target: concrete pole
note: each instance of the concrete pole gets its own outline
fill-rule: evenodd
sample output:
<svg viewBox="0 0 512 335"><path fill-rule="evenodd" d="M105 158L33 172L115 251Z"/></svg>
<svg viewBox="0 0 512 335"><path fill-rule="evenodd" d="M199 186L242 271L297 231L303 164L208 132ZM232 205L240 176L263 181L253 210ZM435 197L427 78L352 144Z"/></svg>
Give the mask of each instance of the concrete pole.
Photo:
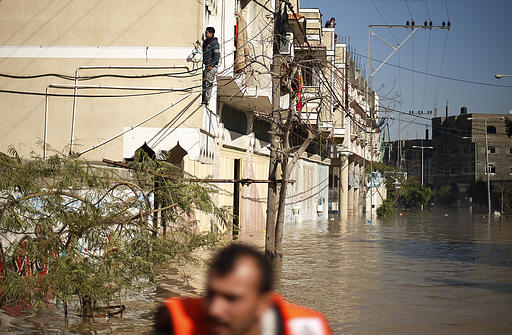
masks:
<svg viewBox="0 0 512 335"><path fill-rule="evenodd" d="M484 119L485 143L486 161L486 169L485 169L487 176L487 180L488 210L488 216L490 219L491 211L491 207L490 188L490 173L488 155L488 150L489 152L488 145L488 140L487 125L487 121L488 120Z"/></svg>
<svg viewBox="0 0 512 335"><path fill-rule="evenodd" d="M353 216L354 214L354 189L353 184L351 187L350 185L348 189L347 204L348 212L348 216ZM348 170L351 171L353 176L354 176L354 163L353 161L349 163L349 165Z"/></svg>
<svg viewBox="0 0 512 335"><path fill-rule="evenodd" d="M346 217L348 213L348 192L349 188L348 181L348 174L349 166L348 161L349 159L347 155L341 155L341 163L340 184L339 193L340 203L340 209L339 207L340 216Z"/></svg>

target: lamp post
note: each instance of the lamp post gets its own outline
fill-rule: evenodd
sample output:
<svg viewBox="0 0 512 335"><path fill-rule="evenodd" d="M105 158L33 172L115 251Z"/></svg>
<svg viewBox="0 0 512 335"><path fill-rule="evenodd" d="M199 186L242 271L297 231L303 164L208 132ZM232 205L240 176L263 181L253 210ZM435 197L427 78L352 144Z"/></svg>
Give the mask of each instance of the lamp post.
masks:
<svg viewBox="0 0 512 335"><path fill-rule="evenodd" d="M468 117L467 120L477 120L482 119L484 120L485 142L486 164L485 170L484 170L487 176L487 187L488 209L488 216L490 219L491 213L491 207L490 186L490 177L489 162L488 151L489 153L488 141L487 118L478 118ZM504 120L504 117L493 117L496 119ZM500 79L501 77L498 78L498 75L496 75L496 78ZM476 148L475 150L475 155L477 155ZM502 76L508 76L506 75L499 75Z"/></svg>
<svg viewBox="0 0 512 335"><path fill-rule="evenodd" d="M412 148L421 149L421 184L423 188L424 182L424 149L433 149L433 147L431 146L412 146ZM421 210L423 211L423 203L421 206Z"/></svg>
<svg viewBox="0 0 512 335"><path fill-rule="evenodd" d="M504 78L507 77L512 77L512 75L508 74L495 74L495 78L498 79Z"/></svg>
<svg viewBox="0 0 512 335"><path fill-rule="evenodd" d="M421 149L421 181L422 187L424 184L424 176L423 178L424 172L424 162L423 164L424 158L424 149L433 149L433 147L431 146L412 146L412 148Z"/></svg>

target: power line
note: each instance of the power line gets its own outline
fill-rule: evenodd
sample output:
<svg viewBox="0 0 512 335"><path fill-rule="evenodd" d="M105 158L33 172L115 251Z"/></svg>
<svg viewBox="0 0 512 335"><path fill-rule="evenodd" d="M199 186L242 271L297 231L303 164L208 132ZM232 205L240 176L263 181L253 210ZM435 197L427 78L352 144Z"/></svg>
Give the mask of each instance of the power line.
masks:
<svg viewBox="0 0 512 335"><path fill-rule="evenodd" d="M377 11L382 20L385 25L387 25L386 20L385 20L383 15L379 9L376 5L374 1L375 0L371 0L373 5ZM397 40L389 27L387 27L387 29L397 44L399 44L398 40ZM371 69L368 70L371 72Z"/></svg>
<svg viewBox="0 0 512 335"><path fill-rule="evenodd" d="M180 75L196 72L201 69L194 69L190 70L176 73L159 73L155 74L135 75L108 74L95 75L91 76L82 76L76 77L77 81L83 81L90 80L107 77L130 79L155 78L153 77L171 77L186 78L199 75L198 73L188 76L182 76ZM63 74L55 73L47 73L31 75L16 75L10 74L0 73L0 77L12 79L35 79L47 77L55 77L66 80L74 81L75 77L73 76Z"/></svg>
<svg viewBox="0 0 512 335"><path fill-rule="evenodd" d="M428 74L429 68L430 51L431 37L431 32L429 32L427 51L426 64L426 71ZM426 92L428 75L425 75L424 88L423 92L422 107L425 108L425 105L424 107Z"/></svg>
<svg viewBox="0 0 512 335"><path fill-rule="evenodd" d="M449 80L462 82L472 84L482 85L486 86L499 87L508 88L512 88L512 86L510 85L495 84L475 81L457 78L440 75L429 73L422 71L400 66L392 63L386 62L385 65L386 65L404 70L408 71L412 71L418 73L427 75L431 77L434 77ZM372 61L375 61L381 63L384 61L372 58ZM356 54L365 58L369 58L365 55L360 54Z"/></svg>
<svg viewBox="0 0 512 335"><path fill-rule="evenodd" d="M0 89L0 93L12 94L23 95L42 96L63 97L74 97L97 98L114 98L135 97L146 96L157 95L180 92L190 92L194 88L202 87L200 85L192 87L183 89L166 90L162 91L145 93L127 94L117 95L95 95L73 94L66 94L48 93L32 91L28 91L10 90Z"/></svg>
<svg viewBox="0 0 512 335"><path fill-rule="evenodd" d="M440 83L440 80L443 69L445 58L448 33L446 33L443 46L442 59L440 70L439 77L435 93L434 102L437 103L437 100Z"/></svg>

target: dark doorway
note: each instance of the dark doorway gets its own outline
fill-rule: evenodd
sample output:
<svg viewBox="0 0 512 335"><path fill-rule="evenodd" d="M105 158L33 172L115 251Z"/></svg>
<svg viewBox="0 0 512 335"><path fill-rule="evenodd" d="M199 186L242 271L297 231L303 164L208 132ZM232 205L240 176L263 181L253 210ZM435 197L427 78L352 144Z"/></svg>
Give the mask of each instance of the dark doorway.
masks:
<svg viewBox="0 0 512 335"><path fill-rule="evenodd" d="M233 185L234 189L233 190L233 238L236 239L239 237L240 229L240 223L239 219L240 209L240 183L236 181ZM234 179L239 181L240 177L240 159L234 159Z"/></svg>

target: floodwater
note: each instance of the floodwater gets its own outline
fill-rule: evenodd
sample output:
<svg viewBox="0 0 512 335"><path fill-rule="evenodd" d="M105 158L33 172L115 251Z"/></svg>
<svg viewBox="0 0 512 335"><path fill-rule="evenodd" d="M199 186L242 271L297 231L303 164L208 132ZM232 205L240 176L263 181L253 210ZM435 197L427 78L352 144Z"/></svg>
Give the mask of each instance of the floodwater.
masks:
<svg viewBox="0 0 512 335"><path fill-rule="evenodd" d="M282 262L278 290L292 301L305 304L320 310L326 315L335 334L512 334L512 220L492 217L490 222L481 215L469 216L466 211L451 212L427 212L410 214L373 222L358 220L305 226L287 227L286 256Z"/></svg>
<svg viewBox="0 0 512 335"><path fill-rule="evenodd" d="M276 264L277 278L276 289L290 300L323 311L336 334L512 334L512 218L492 217L490 221L481 215L470 216L463 211L410 213L383 220L375 218L373 222L360 218L322 223L288 224L285 231L285 257ZM127 308L122 317L101 318L85 321L72 315L66 321L59 306L49 308L44 314L13 319L0 312L0 333L18 334L33 333L58 334L150 334L154 311L161 300L170 295L200 294L203 280L202 270L190 268L185 271L191 277L185 282L175 268L161 270L161 283L158 288L150 288L126 301Z"/></svg>

